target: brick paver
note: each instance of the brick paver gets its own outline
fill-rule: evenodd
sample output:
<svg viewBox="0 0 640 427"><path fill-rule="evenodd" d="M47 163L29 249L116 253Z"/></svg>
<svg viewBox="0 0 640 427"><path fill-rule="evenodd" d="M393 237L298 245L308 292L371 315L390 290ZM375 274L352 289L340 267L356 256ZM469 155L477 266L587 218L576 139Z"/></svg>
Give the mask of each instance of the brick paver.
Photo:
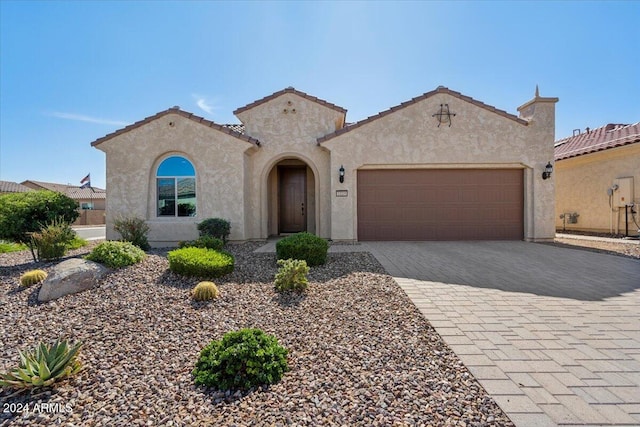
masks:
<svg viewBox="0 0 640 427"><path fill-rule="evenodd" d="M580 250L522 242L377 242L362 244L360 250L367 249L378 259L474 375L518 426L587 425L640 426L640 261L632 259Z"/></svg>

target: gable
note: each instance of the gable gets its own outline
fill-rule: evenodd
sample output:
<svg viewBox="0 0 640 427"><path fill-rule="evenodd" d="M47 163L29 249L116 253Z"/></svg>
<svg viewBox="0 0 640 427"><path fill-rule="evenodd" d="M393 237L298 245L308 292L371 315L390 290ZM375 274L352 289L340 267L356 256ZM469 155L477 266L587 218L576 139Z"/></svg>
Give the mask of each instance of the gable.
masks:
<svg viewBox="0 0 640 427"><path fill-rule="evenodd" d="M101 144L119 136L130 132L135 129L142 127L170 114L174 114L188 119L192 121L224 133L240 140L259 146L261 142L256 139L249 137L239 132L236 128L229 126L225 126L218 124L189 112L184 111L177 107L173 107L155 114L125 127L114 132L97 139L90 144L98 149Z"/></svg>
<svg viewBox="0 0 640 427"><path fill-rule="evenodd" d="M445 94L480 108L511 120L523 125L528 125L528 121L484 103L476 100L470 97L449 89L443 86L440 86L434 90L426 93L393 107L355 123L349 125L332 133L317 139L318 144L322 143L343 134L380 119L421 102L439 94Z"/></svg>
<svg viewBox="0 0 640 427"><path fill-rule="evenodd" d="M267 145L272 142L279 145L284 143L288 140L303 140L314 144L317 138L332 132L344 126L346 110L335 105L291 88L287 88L234 111L239 120L243 123L246 135L256 138Z"/></svg>

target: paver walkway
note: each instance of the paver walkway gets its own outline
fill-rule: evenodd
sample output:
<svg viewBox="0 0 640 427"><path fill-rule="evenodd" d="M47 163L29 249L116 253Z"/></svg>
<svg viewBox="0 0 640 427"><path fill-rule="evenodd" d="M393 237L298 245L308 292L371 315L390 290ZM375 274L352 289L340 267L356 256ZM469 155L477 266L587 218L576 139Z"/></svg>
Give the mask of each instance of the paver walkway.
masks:
<svg viewBox="0 0 640 427"><path fill-rule="evenodd" d="M585 251L523 242L381 242L362 244L360 248L371 252L406 292L414 303L485 388L518 426L593 425L640 426L640 261L632 259Z"/></svg>

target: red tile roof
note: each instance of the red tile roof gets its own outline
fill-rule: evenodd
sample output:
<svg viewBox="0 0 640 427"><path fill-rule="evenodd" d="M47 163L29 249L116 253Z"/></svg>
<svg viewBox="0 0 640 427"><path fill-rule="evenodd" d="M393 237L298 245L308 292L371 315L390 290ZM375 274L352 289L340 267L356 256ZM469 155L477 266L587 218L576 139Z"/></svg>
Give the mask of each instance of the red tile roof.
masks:
<svg viewBox="0 0 640 427"><path fill-rule="evenodd" d="M586 131L574 136L562 139L556 142L554 150L554 158L556 161L626 145L640 142L640 122L633 124L608 124L596 129Z"/></svg>
<svg viewBox="0 0 640 427"><path fill-rule="evenodd" d="M7 181L0 181L0 194L5 193L17 193L33 191L32 189L21 184L13 182Z"/></svg>
<svg viewBox="0 0 640 427"><path fill-rule="evenodd" d="M243 107L241 107L232 112L236 115L243 112L269 101L282 95L286 93L292 93L316 103L335 110L341 113L346 114L347 110L334 104L330 103L326 101L313 96L309 95L305 92L299 91L292 87L288 87L284 89L274 93L259 100L257 100Z"/></svg>
<svg viewBox="0 0 640 427"><path fill-rule="evenodd" d="M173 107L163 111L127 126L114 132L97 139L90 144L95 147L102 143L127 132L144 125L152 121L169 114L176 114L204 125L218 130L229 135L242 140L259 146L260 142L256 139L242 134L236 131L234 128L223 125L221 125L189 112L181 110L179 107Z"/></svg>
<svg viewBox="0 0 640 427"><path fill-rule="evenodd" d="M524 125L528 125L527 121L507 112L481 102L455 91L449 89L443 86L440 86L434 90L423 94L372 116L355 123L346 126L334 132L317 139L318 144L350 131L361 126L404 108L417 103L439 93L443 93L473 104L479 107L500 115Z"/></svg>

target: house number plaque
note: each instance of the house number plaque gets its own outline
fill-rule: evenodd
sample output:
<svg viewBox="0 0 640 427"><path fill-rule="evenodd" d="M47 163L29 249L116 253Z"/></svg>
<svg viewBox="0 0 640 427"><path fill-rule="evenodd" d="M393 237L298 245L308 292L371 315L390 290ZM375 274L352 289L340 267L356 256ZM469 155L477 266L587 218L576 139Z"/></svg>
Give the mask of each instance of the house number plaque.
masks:
<svg viewBox="0 0 640 427"><path fill-rule="evenodd" d="M347 197L348 195L348 190L336 190L336 197Z"/></svg>

